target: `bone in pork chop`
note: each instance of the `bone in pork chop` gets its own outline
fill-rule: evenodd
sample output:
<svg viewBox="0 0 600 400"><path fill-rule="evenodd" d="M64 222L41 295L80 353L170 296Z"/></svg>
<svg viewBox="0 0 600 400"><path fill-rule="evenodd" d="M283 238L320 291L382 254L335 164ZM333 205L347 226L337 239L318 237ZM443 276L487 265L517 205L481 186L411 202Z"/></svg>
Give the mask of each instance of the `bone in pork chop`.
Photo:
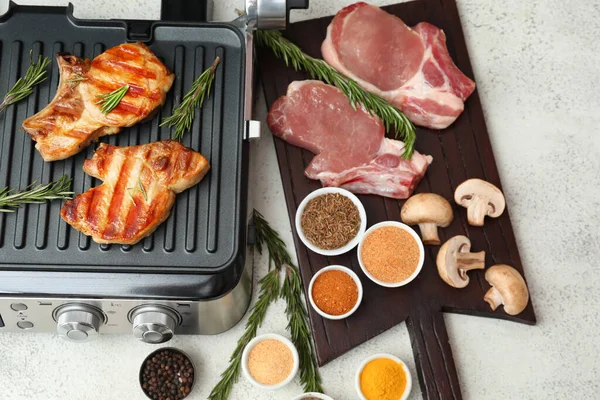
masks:
<svg viewBox="0 0 600 400"><path fill-rule="evenodd" d="M65 203L61 211L62 218L76 229L89 236L96 242L103 243L134 244L153 233L160 224L167 219L177 194L197 184L206 174L210 168L208 162L201 154L183 146L177 141L168 140L138 146L118 147L101 143L91 159L85 161L83 168L86 173L104 181L102 185L95 187Z"/></svg>
<svg viewBox="0 0 600 400"><path fill-rule="evenodd" d="M336 69L355 80L365 89L382 97L403 111L412 122L418 125L436 129L444 129L454 122L464 109L464 102L475 89L475 83L461 72L452 61L446 46L446 37L442 30L426 22L420 23L411 29L400 19L375 6L364 3L357 3L340 10L327 29L327 36L322 45L322 53L325 60Z"/></svg>
<svg viewBox="0 0 600 400"><path fill-rule="evenodd" d="M287 95L280 98L273 104L267 118L268 126L274 134L291 144L307 149L316 154L304 172L307 177L321 181L324 186L335 186L345 188L355 193L374 194L401 199L409 198L433 158L414 152L412 160L406 160L401 157L404 147L403 142L384 138L385 130L381 121L360 107L355 111L344 94L337 88L318 81L295 81L288 86Z"/></svg>
<svg viewBox="0 0 600 400"><path fill-rule="evenodd" d="M161 62L145 44L133 43L114 47L101 54L92 61L61 53L56 55L60 73L59 85L54 99L43 109L23 122L23 128L36 143L36 147L45 161L54 161L69 157L79 152L101 136L118 133L122 127L129 127L149 117L153 111L163 104L175 77ZM129 84L128 92L115 109L106 115L102 111L97 96L109 93Z"/></svg>

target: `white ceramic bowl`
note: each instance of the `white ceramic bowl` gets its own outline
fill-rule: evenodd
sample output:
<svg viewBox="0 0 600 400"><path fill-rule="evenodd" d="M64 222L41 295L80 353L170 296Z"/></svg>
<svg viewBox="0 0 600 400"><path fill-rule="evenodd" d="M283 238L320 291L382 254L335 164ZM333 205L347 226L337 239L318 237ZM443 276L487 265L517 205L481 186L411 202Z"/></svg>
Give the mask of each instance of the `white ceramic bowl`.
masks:
<svg viewBox="0 0 600 400"><path fill-rule="evenodd" d="M242 368L243 374L247 380L255 386L264 389L273 390L278 389L286 385L293 380L297 373L299 368L299 356L296 348L290 340L280 335L271 333L257 336L247 344L242 354ZM285 344L289 348L292 353L293 359L293 366L289 376L278 384L272 385L265 385L255 380L250 373L248 366L248 360L251 349L257 344L265 340L270 340L268 339L277 340Z"/></svg>
<svg viewBox="0 0 600 400"><path fill-rule="evenodd" d="M411 392L412 384L412 379L411 374L408 368L404 362L398 358L392 355L384 353L380 353L372 356L364 360L361 364L357 371L355 379L355 384L356 390L358 395L361 400L367 400L363 394L360 385L360 376L367 363L375 359L382 358L387 358L392 360L400 364L404 370L406 377L406 385L405 390L401 397L397 400L406 400Z"/></svg>
<svg viewBox="0 0 600 400"><path fill-rule="evenodd" d="M364 207L358 198L353 194L347 190L335 187L326 187L314 191L304 198L297 210L295 218L295 224L297 233L304 245L314 252L327 256L334 256L346 253L354 248L359 242L366 229L367 221L366 213ZM332 193L338 193L347 197L355 204L359 212L361 222L359 230L356 236L341 248L330 250L321 249L310 242L303 233L301 226L301 217L308 202L316 197Z"/></svg>
<svg viewBox="0 0 600 400"><path fill-rule="evenodd" d="M316 392L311 392L309 393L305 393L298 396L293 399L294 400L302 400L311 397L313 397L324 400L333 400L332 398L324 394Z"/></svg>
<svg viewBox="0 0 600 400"><path fill-rule="evenodd" d="M323 317L327 319L336 320L340 320L346 318L355 312L358 308L362 300L363 294L363 289L362 284L358 276L351 270L349 268L337 265L333 265L324 268L318 271L312 278L310 282L308 291L309 295L309 300L311 305L316 312ZM341 315L332 315L328 314L323 311L315 304L312 293L314 283L317 277L323 273L332 270L337 270L342 271L349 275L353 279L357 286L358 292L358 296L357 301L353 308L346 313Z"/></svg>
<svg viewBox="0 0 600 400"><path fill-rule="evenodd" d="M385 221L374 225L365 232L360 241L357 254L360 267L368 278L379 285L386 287L398 287L403 286L415 279L422 269L424 261L424 247L421 239L417 233L410 227L402 223L395 221ZM390 283L381 281L372 276L365 266L362 261L362 249L365 240L369 234L379 228L385 227L387 226L392 226L400 228L408 232L415 240L418 246L420 255L419 257L419 261L415 270L408 278L402 281Z"/></svg>

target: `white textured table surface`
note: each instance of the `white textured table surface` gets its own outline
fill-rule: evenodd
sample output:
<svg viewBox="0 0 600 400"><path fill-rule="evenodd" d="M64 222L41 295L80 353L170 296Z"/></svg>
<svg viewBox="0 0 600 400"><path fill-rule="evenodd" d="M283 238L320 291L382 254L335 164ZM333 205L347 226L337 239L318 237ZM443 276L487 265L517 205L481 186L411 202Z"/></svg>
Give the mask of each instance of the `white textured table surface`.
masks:
<svg viewBox="0 0 600 400"><path fill-rule="evenodd" d="M600 314L600 274L597 268L600 257L600 74L600 4L593 0L570 1L554 0L457 0L483 105L539 323L533 327L502 321L455 315L445 317L465 399L600 399ZM66 343L49 334L1 334L0 339L0 398L13 400L94 399L145 399L136 383L140 362L154 348L133 340L132 336L104 336L95 342L82 345ZM326 391L337 400L355 399L353 380L355 369L363 358L375 352L390 352L407 361L415 374L412 352L405 326L400 325L321 368ZM292 239L272 142L267 134L252 150L252 184L255 205L280 230L289 244ZM243 327L242 323L230 331L214 337L176 337L170 344L191 354L199 367L198 380L191 399L205 399L224 368ZM76 15L82 18L158 18L160 0L74 0ZM297 382L276 393L257 391L242 379L233 392L231 399L289 399L302 392ZM310 11L296 12L294 19L331 15L350 0L313 0ZM281 302L271 309L261 331L288 334ZM215 0L215 17L222 20L233 19L235 7L243 8L243 0ZM266 270L264 259L256 258L255 282ZM67 0L35 0L19 2L33 4L67 4ZM415 384L412 399L422 398ZM5 0L0 1L0 13L7 7ZM395 1L377 1L379 5ZM264 119L264 105L259 116Z"/></svg>

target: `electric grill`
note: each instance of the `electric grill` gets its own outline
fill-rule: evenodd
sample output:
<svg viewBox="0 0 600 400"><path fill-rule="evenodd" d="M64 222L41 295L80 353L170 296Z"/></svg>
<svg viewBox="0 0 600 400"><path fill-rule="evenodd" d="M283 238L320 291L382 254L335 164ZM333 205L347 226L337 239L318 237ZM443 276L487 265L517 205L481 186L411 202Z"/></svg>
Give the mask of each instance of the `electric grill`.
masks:
<svg viewBox="0 0 600 400"><path fill-rule="evenodd" d="M0 17L0 93L5 93L27 69L31 56L34 60L41 54L54 60L56 52L66 52L91 59L110 47L129 41L145 42L177 76L164 106L154 119L100 140L114 145L127 146L167 139L172 135L168 127L159 127L162 117L169 114L191 87L193 80L219 56L222 60L217 70L212 92L196 115L192 130L183 138L183 144L201 152L211 163L211 171L200 184L178 195L170 217L150 236L135 246L99 245L66 224L60 217L61 201L25 206L13 214L0 213L0 332L57 332L61 337L76 341L87 341L101 333L133 333L138 339L152 343L163 343L176 334L215 334L229 329L241 319L248 306L251 293L252 255L249 251L248 218L248 190L249 140L259 135L260 124L252 119L253 54L252 29L284 29L291 8L306 8L309 1L247 0L245 15L230 23L208 23L211 1L163 0L161 21L99 20L80 20L73 17L73 8L19 6L11 2L8 13ZM65 174L73 178L73 192L80 193L102 183L82 172L82 163L93 154L96 145L66 160L46 164L35 149L32 140L19 129L22 121L42 108L54 97L59 77L57 65L53 62L46 82L38 86L33 95L0 113L0 187L24 188L32 182L48 183Z"/></svg>

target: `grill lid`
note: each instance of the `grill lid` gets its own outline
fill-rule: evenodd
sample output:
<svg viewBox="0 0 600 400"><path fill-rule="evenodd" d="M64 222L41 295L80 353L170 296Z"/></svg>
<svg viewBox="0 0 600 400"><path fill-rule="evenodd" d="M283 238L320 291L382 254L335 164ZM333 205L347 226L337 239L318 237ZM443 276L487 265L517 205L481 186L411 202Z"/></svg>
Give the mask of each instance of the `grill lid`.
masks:
<svg viewBox="0 0 600 400"><path fill-rule="evenodd" d="M38 86L28 98L6 109L0 116L0 187L24 188L32 182L46 183L57 179L64 174L73 177L73 192L80 193L102 183L82 172L83 161L94 153L96 145L66 160L46 164L34 147L34 143L20 128L22 121L42 108L55 96L59 75L54 55L58 52L66 52L91 59L110 47L132 40L144 41L165 64L176 73L176 79L164 106L152 121L137 125L100 140L121 147L171 138L168 127L158 127L162 117L169 114L191 87L193 80L219 56L222 60L217 72L211 95L206 100L203 109L197 112L192 131L185 136L182 143L203 154L211 163L211 170L201 183L179 195L168 219L154 234L134 246L98 245L66 224L60 217L61 201L38 205L28 205L12 214L0 213L0 269L30 269L43 270L196 273L218 273L234 264L243 264L248 167L247 144L243 142L243 112L245 40L242 32L230 24L169 22L79 20L73 17L72 8L15 6L12 2L9 10L0 20L0 94L4 94L28 68L30 50L34 59L41 54L53 60L47 81Z"/></svg>

